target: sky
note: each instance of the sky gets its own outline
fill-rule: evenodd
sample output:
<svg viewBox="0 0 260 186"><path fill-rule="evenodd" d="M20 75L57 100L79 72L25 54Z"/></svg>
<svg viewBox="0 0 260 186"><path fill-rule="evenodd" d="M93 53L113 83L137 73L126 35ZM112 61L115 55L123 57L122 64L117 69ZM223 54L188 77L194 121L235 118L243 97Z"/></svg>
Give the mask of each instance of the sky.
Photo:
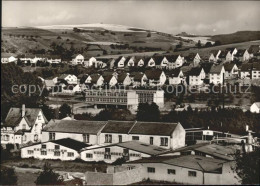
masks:
<svg viewBox="0 0 260 186"><path fill-rule="evenodd" d="M205 34L209 35L231 33L243 30L260 30L260 1L175 1L157 0L159 1L143 0L139 1L135 0L111 0L103 1L101 0L97 1L2 1L2 27L9 27L34 26L40 26L66 24L78 24L95 23L116 24L148 29L174 34L185 32L193 34Z"/></svg>

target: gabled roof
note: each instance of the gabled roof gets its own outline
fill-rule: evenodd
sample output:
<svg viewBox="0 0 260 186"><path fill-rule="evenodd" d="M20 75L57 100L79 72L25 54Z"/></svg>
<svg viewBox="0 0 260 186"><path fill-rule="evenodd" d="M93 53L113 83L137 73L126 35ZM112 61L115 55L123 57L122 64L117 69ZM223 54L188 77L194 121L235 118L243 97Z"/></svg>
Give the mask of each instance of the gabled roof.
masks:
<svg viewBox="0 0 260 186"><path fill-rule="evenodd" d="M207 75L209 73L211 68L213 65L213 63L202 63L201 66L204 70Z"/></svg>
<svg viewBox="0 0 260 186"><path fill-rule="evenodd" d="M119 62L123 57L124 56L120 56L116 59L115 60L114 65L117 66Z"/></svg>
<svg viewBox="0 0 260 186"><path fill-rule="evenodd" d="M135 121L115 121L109 120L111 121L108 121L106 125L102 130L101 132L104 133L115 133L128 134L129 131L135 123Z"/></svg>
<svg viewBox="0 0 260 186"><path fill-rule="evenodd" d="M145 73L148 79L150 79L159 80L161 75L163 71L159 69L152 69L150 70L146 70Z"/></svg>
<svg viewBox="0 0 260 186"><path fill-rule="evenodd" d="M259 109L260 107L260 102L254 102L256 103L252 103L255 104Z"/></svg>
<svg viewBox="0 0 260 186"><path fill-rule="evenodd" d="M171 55L166 57L169 62L175 62L180 55Z"/></svg>
<svg viewBox="0 0 260 186"><path fill-rule="evenodd" d="M171 77L178 77L181 71L181 69L179 68L175 68L177 69L174 69L168 72L170 78Z"/></svg>
<svg viewBox="0 0 260 186"><path fill-rule="evenodd" d="M11 107L9 111L6 118L4 124L3 122L3 126L10 127L15 127L19 124L22 119L22 109L20 108L15 108ZM32 127L34 125L40 111L43 111L39 108L25 108L25 114L24 118L27 122L30 127ZM43 114L43 118L46 123L47 123L47 120Z"/></svg>
<svg viewBox="0 0 260 186"><path fill-rule="evenodd" d="M251 45L248 51L249 53L253 53L258 52L260 51L260 45Z"/></svg>
<svg viewBox="0 0 260 186"><path fill-rule="evenodd" d="M170 136L175 129L178 124L179 123L174 123L156 122L151 122L137 121L129 133L130 134L134 134L151 135L159 135Z"/></svg>
<svg viewBox="0 0 260 186"><path fill-rule="evenodd" d="M111 64L109 63L115 59L112 58L101 58L96 61L100 61L106 64Z"/></svg>
<svg viewBox="0 0 260 186"><path fill-rule="evenodd" d="M58 132L69 133L88 134L92 134L96 135L105 125L108 122L104 121L96 121L78 120L51 120L43 130L43 131L50 132Z"/></svg>
<svg viewBox="0 0 260 186"><path fill-rule="evenodd" d="M73 57L71 58L74 58L78 56L78 55L82 55L84 57L82 54L75 54L71 56Z"/></svg>
<svg viewBox="0 0 260 186"><path fill-rule="evenodd" d="M232 70L236 64L232 63L226 63L228 64L224 64L225 71L229 71L228 72L232 71Z"/></svg>
<svg viewBox="0 0 260 186"><path fill-rule="evenodd" d="M256 71L260 71L260 63L253 63L252 68L252 70Z"/></svg>
<svg viewBox="0 0 260 186"><path fill-rule="evenodd" d="M222 171L222 164L228 161L222 160L194 155L185 155L183 156L159 156L147 158L143 158L139 160L128 162L126 163L129 164L134 164L155 163L159 163L171 165L186 168L200 171L204 172L221 173Z"/></svg>
<svg viewBox="0 0 260 186"><path fill-rule="evenodd" d="M199 76L202 70L202 68L200 67L195 67L191 69L188 74L191 76Z"/></svg>
<svg viewBox="0 0 260 186"><path fill-rule="evenodd" d="M213 65L210 70L210 74L220 74L221 71L223 67L223 65Z"/></svg>
<svg viewBox="0 0 260 186"><path fill-rule="evenodd" d="M68 76L73 74L63 74L59 76L58 79L64 79Z"/></svg>
<svg viewBox="0 0 260 186"><path fill-rule="evenodd" d="M120 73L118 76L118 80L117 78L118 83L123 83L126 77L129 76L127 73Z"/></svg>
<svg viewBox="0 0 260 186"><path fill-rule="evenodd" d="M161 65L161 63L164 58L164 56L153 56L153 58L155 62L156 65Z"/></svg>
<svg viewBox="0 0 260 186"><path fill-rule="evenodd" d="M230 53L231 55L230 51L222 51L219 56L219 58L223 58L221 59L226 58L227 54Z"/></svg>
<svg viewBox="0 0 260 186"><path fill-rule="evenodd" d="M125 61L125 65L132 59L133 59L135 58L130 56L128 57L127 57Z"/></svg>
<svg viewBox="0 0 260 186"><path fill-rule="evenodd" d="M215 55L213 56L216 57L219 52L220 51L221 54L221 51L220 50L211 50L210 53L211 54Z"/></svg>
<svg viewBox="0 0 260 186"><path fill-rule="evenodd" d="M239 49L235 55L237 57L243 57L244 53L248 50L244 49Z"/></svg>
<svg viewBox="0 0 260 186"><path fill-rule="evenodd" d="M141 81L144 75L144 73L140 72L134 72L132 73L131 74L132 78L133 76L134 81Z"/></svg>
<svg viewBox="0 0 260 186"><path fill-rule="evenodd" d="M91 79L91 83L95 83L93 84L97 83L97 82L101 76L100 74L94 74L90 75Z"/></svg>
<svg viewBox="0 0 260 186"><path fill-rule="evenodd" d="M232 54L236 48L232 47L228 48L226 48L226 51L230 51Z"/></svg>
<svg viewBox="0 0 260 186"><path fill-rule="evenodd" d="M189 53L189 55L184 57L187 59L185 60L189 61L193 61L196 56L198 53Z"/></svg>
<svg viewBox="0 0 260 186"><path fill-rule="evenodd" d="M111 73L111 75L107 74L109 75L104 75L103 78L104 78L104 82L107 83L114 77Z"/></svg>
<svg viewBox="0 0 260 186"><path fill-rule="evenodd" d="M246 64L242 64L241 69L242 72L248 72L252 70L252 64L250 63L244 63Z"/></svg>
<svg viewBox="0 0 260 186"><path fill-rule="evenodd" d="M144 58L144 66L147 66L149 61L152 59L155 60L151 57L148 57Z"/></svg>

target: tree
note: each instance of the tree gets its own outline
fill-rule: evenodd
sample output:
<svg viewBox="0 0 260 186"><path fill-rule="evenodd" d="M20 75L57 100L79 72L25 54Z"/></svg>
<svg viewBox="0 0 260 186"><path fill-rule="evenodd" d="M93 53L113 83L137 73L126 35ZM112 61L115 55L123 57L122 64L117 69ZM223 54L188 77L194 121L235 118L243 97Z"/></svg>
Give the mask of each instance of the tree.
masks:
<svg viewBox="0 0 260 186"><path fill-rule="evenodd" d="M147 37L151 37L151 32L148 32Z"/></svg>
<svg viewBox="0 0 260 186"><path fill-rule="evenodd" d="M222 45L222 43L218 40L216 41L215 41L214 45L217 46Z"/></svg>
<svg viewBox="0 0 260 186"><path fill-rule="evenodd" d="M50 164L46 163L45 164L43 170L37 178L35 182L37 186L38 185L62 185L64 184L63 179L59 174L54 172L51 168Z"/></svg>
<svg viewBox="0 0 260 186"><path fill-rule="evenodd" d="M71 107L67 104L65 103L60 107L59 112L60 112L59 115L60 119L64 118L71 114Z"/></svg>
<svg viewBox="0 0 260 186"><path fill-rule="evenodd" d="M205 47L212 47L212 43L211 42L207 42L205 45Z"/></svg>
<svg viewBox="0 0 260 186"><path fill-rule="evenodd" d="M57 39L61 39L60 35L59 37L58 35Z"/></svg>
<svg viewBox="0 0 260 186"><path fill-rule="evenodd" d="M22 66L23 64L21 60L19 59L21 58L18 58L17 63L18 66Z"/></svg>
<svg viewBox="0 0 260 186"><path fill-rule="evenodd" d="M198 39L197 47L200 48L202 47L201 41L199 40Z"/></svg>
<svg viewBox="0 0 260 186"><path fill-rule="evenodd" d="M138 119L136 120L143 121L159 121L160 119L160 113L159 108L157 104L153 102L152 104L146 103L139 103L136 117Z"/></svg>
<svg viewBox="0 0 260 186"><path fill-rule="evenodd" d="M242 180L242 184L260 184L260 163L259 165L260 159L260 150L258 147L255 151L248 153L243 153L242 155L238 154L237 153L236 160L236 166L235 170L239 176Z"/></svg>
<svg viewBox="0 0 260 186"><path fill-rule="evenodd" d="M27 66L31 66L31 61L29 59L26 64Z"/></svg>
<svg viewBox="0 0 260 186"><path fill-rule="evenodd" d="M16 185L17 183L17 177L13 168L9 168L1 166L0 182L0 185Z"/></svg>

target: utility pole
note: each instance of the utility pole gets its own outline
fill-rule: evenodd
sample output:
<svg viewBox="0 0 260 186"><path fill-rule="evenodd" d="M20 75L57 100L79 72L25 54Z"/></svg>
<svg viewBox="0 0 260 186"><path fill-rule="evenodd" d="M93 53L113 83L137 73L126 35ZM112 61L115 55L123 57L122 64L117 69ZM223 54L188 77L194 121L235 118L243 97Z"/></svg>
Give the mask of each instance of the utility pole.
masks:
<svg viewBox="0 0 260 186"><path fill-rule="evenodd" d="M199 164L199 162L196 163L200 166L200 167L202 170L203 175L202 182L203 186L205 184L204 171L203 167Z"/></svg>

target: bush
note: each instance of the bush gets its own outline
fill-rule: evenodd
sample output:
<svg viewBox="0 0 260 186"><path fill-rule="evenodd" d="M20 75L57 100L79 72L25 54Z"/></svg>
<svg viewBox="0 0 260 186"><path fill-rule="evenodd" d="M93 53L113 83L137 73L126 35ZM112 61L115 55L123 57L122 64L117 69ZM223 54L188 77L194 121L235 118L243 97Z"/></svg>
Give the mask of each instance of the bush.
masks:
<svg viewBox="0 0 260 186"><path fill-rule="evenodd" d="M13 168L9 168L1 166L0 182L0 185L16 185L17 183L17 177Z"/></svg>

